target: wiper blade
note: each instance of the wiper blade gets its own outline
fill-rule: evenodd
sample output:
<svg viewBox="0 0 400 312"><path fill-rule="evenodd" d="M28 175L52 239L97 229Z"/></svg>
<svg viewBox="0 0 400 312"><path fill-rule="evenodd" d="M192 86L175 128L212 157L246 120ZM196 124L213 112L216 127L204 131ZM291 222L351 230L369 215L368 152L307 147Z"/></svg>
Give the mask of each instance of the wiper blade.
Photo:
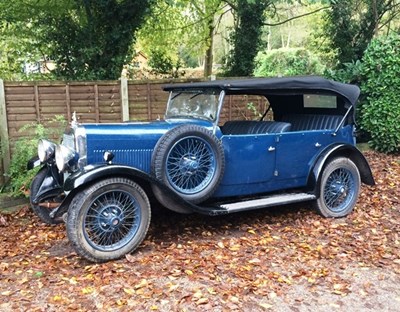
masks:
<svg viewBox="0 0 400 312"><path fill-rule="evenodd" d="M204 92L199 92L195 94L189 98L190 100L198 96L199 95L204 94Z"/></svg>
<svg viewBox="0 0 400 312"><path fill-rule="evenodd" d="M171 97L171 100L175 99L175 98L181 94L183 93L181 92L178 93Z"/></svg>

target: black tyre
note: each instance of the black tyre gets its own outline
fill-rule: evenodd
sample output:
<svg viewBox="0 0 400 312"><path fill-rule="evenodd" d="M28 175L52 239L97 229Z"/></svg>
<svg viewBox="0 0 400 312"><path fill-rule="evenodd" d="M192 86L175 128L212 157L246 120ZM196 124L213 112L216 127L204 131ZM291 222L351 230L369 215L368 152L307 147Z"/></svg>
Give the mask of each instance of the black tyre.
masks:
<svg viewBox="0 0 400 312"><path fill-rule="evenodd" d="M333 218L343 217L351 213L355 205L359 194L361 182L359 171L356 165L348 158L341 157L334 159L327 164L322 174L319 187L320 187L320 196L316 201L316 207L318 212L325 217L335 217Z"/></svg>
<svg viewBox="0 0 400 312"><path fill-rule="evenodd" d="M88 260L94 262L103 262L120 258L136 249L146 236L150 222L151 216L150 204L147 196L141 187L131 180L124 178L110 178L98 182L78 193L71 203L68 213L67 222L67 235L77 253Z"/></svg>
<svg viewBox="0 0 400 312"><path fill-rule="evenodd" d="M52 207L56 207L58 204L55 197L53 201L53 199L47 199L45 201L38 203L33 203L32 200L35 197L39 190L41 185L45 178L47 173L47 168L43 166L36 175L32 181L30 187L30 201L31 207L34 213L39 217L41 221L47 224L59 224L63 222L62 218L56 219L50 217L50 213L52 209Z"/></svg>
<svg viewBox="0 0 400 312"><path fill-rule="evenodd" d="M225 165L224 152L221 142L208 130L203 127L195 125L183 125L172 129L163 136L158 142L153 155L152 166L153 173L156 177L180 196L191 203L199 203L209 198L216 190L223 176Z"/></svg>

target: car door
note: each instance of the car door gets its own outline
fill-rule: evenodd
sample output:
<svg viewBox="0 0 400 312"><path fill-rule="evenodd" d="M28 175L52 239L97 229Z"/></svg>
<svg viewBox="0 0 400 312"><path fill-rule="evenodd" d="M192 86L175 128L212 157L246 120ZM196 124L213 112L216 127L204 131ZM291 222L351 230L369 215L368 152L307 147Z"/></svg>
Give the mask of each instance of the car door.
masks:
<svg viewBox="0 0 400 312"><path fill-rule="evenodd" d="M265 192L266 186L274 176L275 164L275 142L276 134L260 134L256 135L224 135L221 139L225 153L225 172L219 188L215 195L218 196L233 196L251 194Z"/></svg>
<svg viewBox="0 0 400 312"><path fill-rule="evenodd" d="M316 158L325 147L332 143L332 133L328 131L319 131L303 131L283 133L277 136L276 151L276 161L275 180L286 180L286 188L303 186L306 184L309 171L314 159Z"/></svg>

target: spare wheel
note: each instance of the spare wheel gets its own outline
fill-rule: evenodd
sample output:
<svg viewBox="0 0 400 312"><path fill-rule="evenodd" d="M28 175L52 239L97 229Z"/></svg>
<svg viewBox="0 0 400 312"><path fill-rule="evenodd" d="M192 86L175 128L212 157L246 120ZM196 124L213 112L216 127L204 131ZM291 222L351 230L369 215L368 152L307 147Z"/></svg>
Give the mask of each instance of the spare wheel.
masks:
<svg viewBox="0 0 400 312"><path fill-rule="evenodd" d="M206 200L215 192L223 176L225 165L224 153L222 145L218 139L212 132L205 128L197 125L182 125L172 129L162 136L158 142L153 153L152 166L152 170L155 177L166 185L184 199L192 203L196 204ZM162 198L157 198L162 204L163 202ZM155 195L157 196L160 192L155 191ZM167 207L173 210L173 207Z"/></svg>

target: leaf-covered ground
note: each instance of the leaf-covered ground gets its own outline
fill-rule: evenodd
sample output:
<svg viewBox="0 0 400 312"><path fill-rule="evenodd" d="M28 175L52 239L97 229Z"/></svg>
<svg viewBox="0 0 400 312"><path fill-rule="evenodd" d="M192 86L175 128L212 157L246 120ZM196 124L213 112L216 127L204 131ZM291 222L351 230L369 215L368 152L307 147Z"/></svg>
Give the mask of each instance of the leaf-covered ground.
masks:
<svg viewBox="0 0 400 312"><path fill-rule="evenodd" d="M123 259L103 264L92 264L78 257L68 243L64 225L50 226L43 224L26 207L13 215L1 215L0 220L0 311L7 311L212 311L344 311L400 311L400 158L370 152L366 153L377 183L373 188L364 186L355 211L345 219L325 219L316 214L309 204L293 205L230 215L222 217L208 217L196 215L180 215L168 212L154 214L147 239L137 251Z"/></svg>

